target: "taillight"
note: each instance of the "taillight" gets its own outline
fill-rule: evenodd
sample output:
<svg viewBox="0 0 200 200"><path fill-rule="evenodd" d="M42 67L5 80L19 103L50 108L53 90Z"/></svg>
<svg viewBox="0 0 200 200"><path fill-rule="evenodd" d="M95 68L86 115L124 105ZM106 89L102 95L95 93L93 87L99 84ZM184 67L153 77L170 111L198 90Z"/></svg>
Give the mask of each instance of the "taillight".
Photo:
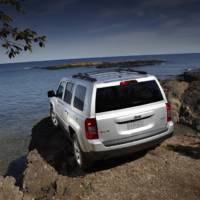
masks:
<svg viewBox="0 0 200 200"><path fill-rule="evenodd" d="M122 81L121 80L120 85L123 86L131 84L137 83L137 80L130 80L126 81Z"/></svg>
<svg viewBox="0 0 200 200"><path fill-rule="evenodd" d="M167 123L168 122L172 120L171 115L171 107L169 103L166 103L167 119Z"/></svg>
<svg viewBox="0 0 200 200"><path fill-rule="evenodd" d="M85 128L86 138L90 140L92 139L96 139L100 138L98 136L98 131L97 127L96 118L87 118L85 121Z"/></svg>

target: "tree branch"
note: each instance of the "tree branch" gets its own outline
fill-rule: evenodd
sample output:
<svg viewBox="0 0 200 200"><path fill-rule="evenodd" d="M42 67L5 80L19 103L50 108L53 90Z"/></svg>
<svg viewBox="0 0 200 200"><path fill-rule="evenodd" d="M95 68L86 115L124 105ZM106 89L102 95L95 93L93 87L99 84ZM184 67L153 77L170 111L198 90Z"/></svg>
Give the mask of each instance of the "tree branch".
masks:
<svg viewBox="0 0 200 200"><path fill-rule="evenodd" d="M9 58L12 58L19 54L23 51L28 51L32 52L32 47L34 42L35 43L39 45L39 47L43 47L45 46L46 36L39 36L36 32L31 29L27 28L23 30L20 30L16 27L11 26L10 24L13 20L11 16L7 15L4 11L0 11L0 22L2 22L2 26L0 28L0 39L2 44L1 46L6 49L7 49L6 54L8 54ZM4 4L11 5L15 7L17 11L21 12L22 11L21 2L20 0L0 0L0 4Z"/></svg>

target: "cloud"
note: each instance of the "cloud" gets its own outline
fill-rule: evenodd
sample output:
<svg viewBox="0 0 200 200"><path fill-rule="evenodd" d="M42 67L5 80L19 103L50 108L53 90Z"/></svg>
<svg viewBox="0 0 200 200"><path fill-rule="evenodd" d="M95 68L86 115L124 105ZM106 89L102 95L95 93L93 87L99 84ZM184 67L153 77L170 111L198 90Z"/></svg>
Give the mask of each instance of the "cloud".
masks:
<svg viewBox="0 0 200 200"><path fill-rule="evenodd" d="M56 0L47 0L43 1L39 0L24 1L26 7L27 15L20 18L17 15L13 18L23 26L32 27L40 33L47 35L48 41L45 49L39 49L29 56L35 56L34 58L53 58L55 49L60 58L65 56L69 57L96 56L117 55L138 54L158 53L186 51L200 51L200 0L108 0Z"/></svg>
<svg viewBox="0 0 200 200"><path fill-rule="evenodd" d="M49 14L57 14L61 11L62 11L73 4L74 4L79 1L77 0L56 0L58 1L52 0L48 0L44 1L38 0L33 0L25 2L25 5L28 11L33 13L46 15Z"/></svg>
<svg viewBox="0 0 200 200"><path fill-rule="evenodd" d="M89 35L90 34L97 34L97 33L99 34L105 32L116 30L122 29L131 23L129 22L131 21L126 21L128 22L121 22L121 23L119 22L103 26L91 28L90 30L88 30Z"/></svg>
<svg viewBox="0 0 200 200"><path fill-rule="evenodd" d="M184 5L195 3L199 2L197 1L199 0L151 0L147 1L143 1L143 6L146 6L150 7L148 6L157 7L165 7L163 8L175 7L179 6Z"/></svg>

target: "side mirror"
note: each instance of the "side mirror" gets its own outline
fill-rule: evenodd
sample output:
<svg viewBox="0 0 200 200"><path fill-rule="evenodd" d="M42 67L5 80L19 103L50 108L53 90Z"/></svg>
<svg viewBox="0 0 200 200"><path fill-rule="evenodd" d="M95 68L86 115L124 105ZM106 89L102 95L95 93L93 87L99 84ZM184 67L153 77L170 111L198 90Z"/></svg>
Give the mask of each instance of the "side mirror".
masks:
<svg viewBox="0 0 200 200"><path fill-rule="evenodd" d="M56 96L54 91L53 90L49 90L51 91L48 91L47 95L49 98L52 97Z"/></svg>

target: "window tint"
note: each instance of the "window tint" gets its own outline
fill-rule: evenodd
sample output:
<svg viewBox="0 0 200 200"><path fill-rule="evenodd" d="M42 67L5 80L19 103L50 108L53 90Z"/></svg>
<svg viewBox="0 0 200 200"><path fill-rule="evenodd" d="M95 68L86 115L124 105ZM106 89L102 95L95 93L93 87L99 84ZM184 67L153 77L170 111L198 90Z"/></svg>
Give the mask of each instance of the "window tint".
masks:
<svg viewBox="0 0 200 200"><path fill-rule="evenodd" d="M76 88L74 100L74 104L73 102L74 107L75 107L80 110L82 111L84 107L84 104L86 92L86 88L84 86L78 85Z"/></svg>
<svg viewBox="0 0 200 200"><path fill-rule="evenodd" d="M123 86L121 85L97 89L96 100L96 112L102 112L121 109L131 107L137 106L141 105L155 102L163 100L163 98L159 88L156 82L154 81L149 81L145 82L133 83Z"/></svg>
<svg viewBox="0 0 200 200"><path fill-rule="evenodd" d="M64 101L69 104L71 104L72 95L73 91L73 88L74 84L69 82L68 82L66 86L64 98Z"/></svg>
<svg viewBox="0 0 200 200"><path fill-rule="evenodd" d="M62 97L64 90L65 82L61 82L61 83L58 88L56 94L56 95L58 98L62 99Z"/></svg>

